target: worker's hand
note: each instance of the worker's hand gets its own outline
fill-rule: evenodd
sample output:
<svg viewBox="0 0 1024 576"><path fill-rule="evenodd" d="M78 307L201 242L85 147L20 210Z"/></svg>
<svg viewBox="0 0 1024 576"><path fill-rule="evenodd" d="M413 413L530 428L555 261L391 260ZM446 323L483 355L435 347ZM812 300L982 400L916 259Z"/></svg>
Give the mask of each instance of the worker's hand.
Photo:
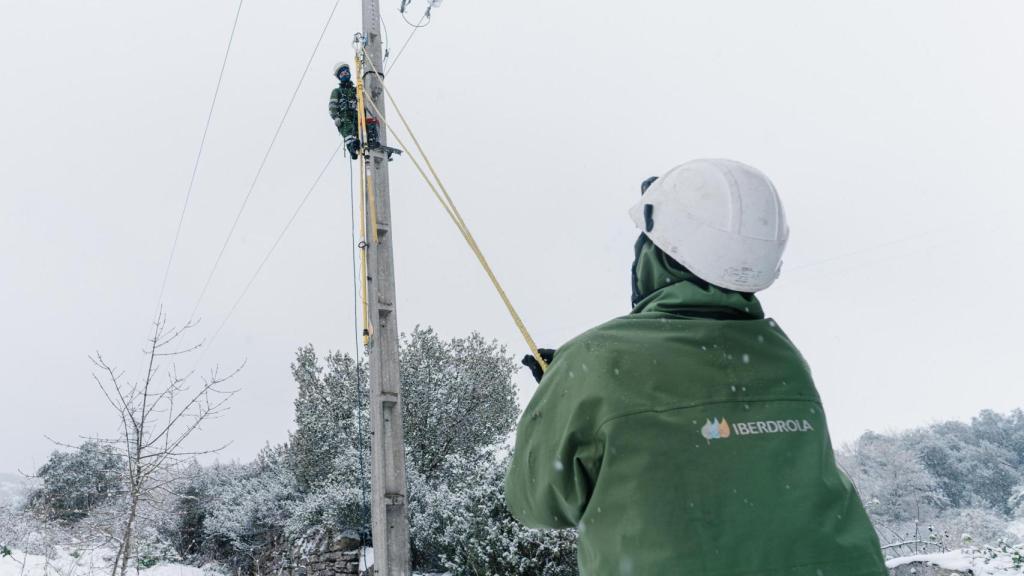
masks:
<svg viewBox="0 0 1024 576"><path fill-rule="evenodd" d="M536 381L539 383L544 375L544 371L538 361L531 353L522 358L522 364L529 368ZM544 362L550 365L556 352L554 349L546 349L542 348L537 350Z"/></svg>
<svg viewBox="0 0 1024 576"><path fill-rule="evenodd" d="M339 117L334 119L334 122L336 126L337 127L341 128L340 127L342 123L342 119Z"/></svg>

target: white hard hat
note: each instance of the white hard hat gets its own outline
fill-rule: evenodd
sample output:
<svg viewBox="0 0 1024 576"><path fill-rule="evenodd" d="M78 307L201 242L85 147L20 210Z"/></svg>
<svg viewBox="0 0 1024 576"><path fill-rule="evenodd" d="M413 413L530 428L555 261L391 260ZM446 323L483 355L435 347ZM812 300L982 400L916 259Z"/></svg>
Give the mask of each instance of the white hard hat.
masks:
<svg viewBox="0 0 1024 576"><path fill-rule="evenodd" d="M342 68L346 68L350 69L349 63L345 62L338 62L338 63L334 65L333 72L333 76L337 76L339 72Z"/></svg>
<svg viewBox="0 0 1024 576"><path fill-rule="evenodd" d="M755 168L732 160L703 159L691 161L676 167L653 182L630 212L631 218L654 244L697 276L713 285L741 292L755 292L769 287L778 276L789 232L781 200L769 179Z"/></svg>

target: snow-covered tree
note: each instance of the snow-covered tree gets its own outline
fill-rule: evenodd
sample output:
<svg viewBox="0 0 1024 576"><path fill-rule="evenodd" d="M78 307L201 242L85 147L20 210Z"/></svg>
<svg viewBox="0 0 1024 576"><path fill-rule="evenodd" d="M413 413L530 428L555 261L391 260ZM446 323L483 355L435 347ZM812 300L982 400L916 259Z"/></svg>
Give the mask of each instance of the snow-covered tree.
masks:
<svg viewBox="0 0 1024 576"><path fill-rule="evenodd" d="M463 338L442 339L432 328L418 328L402 336L400 346L400 375L403 397L404 436L411 465L427 477L432 476L446 457L456 455L471 458L504 441L514 427L518 411L513 377L518 367L504 347L475 333ZM358 390L366 394L368 382L365 362L358 364L350 356L335 352L319 360L312 346L305 346L298 351L291 369L299 390L295 404L297 429L290 440L296 461L296 473L304 490L328 479L344 448L354 447L366 455L368 418Z"/></svg>
<svg viewBox="0 0 1024 576"><path fill-rule="evenodd" d="M33 491L30 497L30 507L52 519L71 522L81 520L92 510L116 494L124 492L123 460L112 446L94 441L87 441L76 449L69 451L54 451L46 462L36 473L43 485Z"/></svg>
<svg viewBox="0 0 1024 576"><path fill-rule="evenodd" d="M400 348L404 425L410 477L423 480L424 490L410 489L410 502L435 490L447 490L448 482L460 482L464 470L455 471L444 463L453 460L465 462L479 474L489 473L497 465L490 456L513 429L518 411L513 377L518 367L503 347L475 333L463 338L442 339L431 328L417 329L401 337ZM315 535L325 530L369 530L369 512L364 500L369 494L368 412L365 399L368 386L366 365L336 351L319 358L311 345L299 349L291 370L298 386L295 431L291 436L289 452L299 493L286 522L286 534L292 538Z"/></svg>
<svg viewBox="0 0 1024 576"><path fill-rule="evenodd" d="M922 517L922 507L927 515L944 505L944 500L935 478L920 460L914 447L902 436L891 436L868 432L863 435L851 446L840 452L839 462L856 486L867 510L876 522L888 525L899 525Z"/></svg>
<svg viewBox="0 0 1024 576"><path fill-rule="evenodd" d="M312 491L332 479L337 480L339 465L346 467L352 454L368 455L367 434L368 418L364 404L368 383L365 361L358 364L351 356L337 352L328 353L321 365L312 344L299 349L292 367L292 373L298 389L295 404L296 431L290 437L290 449L294 462L294 471L301 490ZM357 478L348 478L355 483Z"/></svg>
<svg viewBox="0 0 1024 576"><path fill-rule="evenodd" d="M992 410L984 410L972 419L970 427L976 438L1006 450L1014 455L1013 463L1018 467L1024 464L1024 410L1017 408L1005 416Z"/></svg>
<svg viewBox="0 0 1024 576"><path fill-rule="evenodd" d="M472 460L503 441L514 428L518 412L513 376L519 367L506 349L495 341L489 341L475 332L464 338L442 339L430 328L418 328L401 338L401 376L404 412L405 440L412 465L427 478L437 475L446 457L457 456Z"/></svg>
<svg viewBox="0 0 1024 576"><path fill-rule="evenodd" d="M977 427L958 422L945 422L913 433L916 449L924 465L937 480L945 497L953 507L989 507L1004 514L1010 512L1009 500L1016 485L1020 484L1023 478L1017 455L1007 447L994 443L988 439L1002 435L991 427L992 419Z"/></svg>

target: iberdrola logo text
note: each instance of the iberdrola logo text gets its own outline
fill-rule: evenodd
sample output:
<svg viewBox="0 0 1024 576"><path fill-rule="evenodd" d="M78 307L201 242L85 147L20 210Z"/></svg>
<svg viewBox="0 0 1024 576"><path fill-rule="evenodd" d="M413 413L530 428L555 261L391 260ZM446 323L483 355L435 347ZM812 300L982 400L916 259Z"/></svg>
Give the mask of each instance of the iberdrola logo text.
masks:
<svg viewBox="0 0 1024 576"><path fill-rule="evenodd" d="M701 430L702 436L709 441L715 439L724 439L734 435L741 436L763 434L788 433L799 433L813 431L813 427L809 421L796 419L743 422L731 424L725 419L714 418L706 421Z"/></svg>

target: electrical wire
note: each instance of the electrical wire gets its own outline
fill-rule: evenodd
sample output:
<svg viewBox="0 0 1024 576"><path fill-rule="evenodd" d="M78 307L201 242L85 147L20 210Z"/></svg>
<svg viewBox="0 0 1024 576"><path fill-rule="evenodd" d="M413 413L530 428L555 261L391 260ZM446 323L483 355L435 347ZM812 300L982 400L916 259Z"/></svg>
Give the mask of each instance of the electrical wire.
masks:
<svg viewBox="0 0 1024 576"><path fill-rule="evenodd" d="M194 318L218 268L229 243L237 227L239 221L258 182L298 94L304 80L307 75L314 58L322 42L339 4L341 0L336 0L322 30L282 116L278 124L271 141L261 161L257 171L237 212L227 235L219 251L218 255L189 316L190 321Z"/></svg>
<svg viewBox="0 0 1024 576"><path fill-rule="evenodd" d="M186 191L185 198L178 222L169 257L165 268L157 301L157 311L155 315L159 314L176 251L179 242L183 224L200 165L212 120L213 115L235 35L240 14L244 0L239 0L238 5L220 69L214 92L207 116L206 121L188 185Z"/></svg>
<svg viewBox="0 0 1024 576"><path fill-rule="evenodd" d="M408 19L404 12L401 12L403 19L410 26L417 28L424 28L430 25L430 18L428 14L429 11L424 13L424 17L423 16L418 24L414 24L410 21ZM428 21L425 25L422 23L424 18Z"/></svg>
<svg viewBox="0 0 1024 576"><path fill-rule="evenodd" d="M394 67L397 62L408 46L416 32L420 29L427 26L413 25L413 29L403 44L398 53L388 66L385 69L385 76L387 76ZM428 20L429 25L429 19L426 13L420 18L420 23L422 23L424 19ZM405 17L403 12L403 18Z"/></svg>
<svg viewBox="0 0 1024 576"><path fill-rule="evenodd" d="M383 57L385 63L389 57L390 51L390 36L385 22L381 13L378 10L378 19L380 24L383 31L383 42L384 46Z"/></svg>
<svg viewBox="0 0 1024 576"><path fill-rule="evenodd" d="M283 227L256 269L250 277L244 288L232 305L227 314L209 340L204 343L203 350L203 356L217 338L253 285L263 268L270 258L285 235L335 159L338 153L343 148L343 140L337 146L299 203L293 211L292 215ZM201 354L197 364L203 359Z"/></svg>
<svg viewBox="0 0 1024 576"><path fill-rule="evenodd" d="M876 251L880 249L913 241L934 234L936 230L928 231L867 246L848 252L828 257L807 263L785 270L785 272L790 273L817 267L829 264L839 260L843 260L863 253Z"/></svg>
<svg viewBox="0 0 1024 576"><path fill-rule="evenodd" d="M360 486L363 510L363 520L367 525L372 521L367 517L370 513L366 486L365 459L364 455L365 449L363 414L363 395L361 361L361 333L358 320L359 316L359 274L357 261L361 257L356 255L356 250L361 251L365 249L357 238L356 225L355 190L353 161L349 159L350 212L352 247L353 319L353 333L355 341L355 351L354 355L356 375L357 419L358 456L360 473ZM364 538L360 530L360 561L362 563L365 551ZM365 217L360 213L359 218Z"/></svg>

